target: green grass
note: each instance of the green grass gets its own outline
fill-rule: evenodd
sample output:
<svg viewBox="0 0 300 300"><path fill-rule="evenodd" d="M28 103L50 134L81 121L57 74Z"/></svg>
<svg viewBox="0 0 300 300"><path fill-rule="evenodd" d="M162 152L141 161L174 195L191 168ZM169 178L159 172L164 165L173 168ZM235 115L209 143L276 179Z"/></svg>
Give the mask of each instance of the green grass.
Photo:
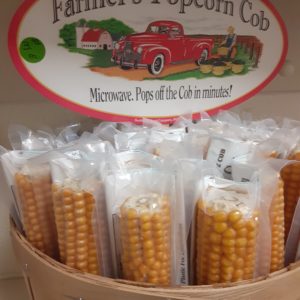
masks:
<svg viewBox="0 0 300 300"><path fill-rule="evenodd" d="M85 49L71 48L69 48L69 52L73 53L77 53L85 55L91 57L93 56L93 52L96 50Z"/></svg>
<svg viewBox="0 0 300 300"><path fill-rule="evenodd" d="M95 50L94 49L93 54L88 65L88 67L99 67L106 68L111 67L115 65L112 61L111 63L112 51L110 50Z"/></svg>

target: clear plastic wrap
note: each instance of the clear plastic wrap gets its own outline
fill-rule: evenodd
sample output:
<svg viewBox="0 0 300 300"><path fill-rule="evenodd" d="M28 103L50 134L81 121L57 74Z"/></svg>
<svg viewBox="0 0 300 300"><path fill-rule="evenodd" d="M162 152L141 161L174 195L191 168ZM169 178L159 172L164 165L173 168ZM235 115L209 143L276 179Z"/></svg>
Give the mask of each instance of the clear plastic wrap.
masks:
<svg viewBox="0 0 300 300"><path fill-rule="evenodd" d="M183 203L179 198L175 186L175 177L170 173L161 170L149 168L144 168L110 174L106 179L106 186L108 210L113 249L116 258L115 265L118 276L124 279L164 286L187 284L187 259Z"/></svg>
<svg viewBox="0 0 300 300"><path fill-rule="evenodd" d="M74 123L62 128L59 128L55 131L57 131L57 135L55 139L55 144L56 148L60 148L71 144L77 142L80 137L79 132L81 125L80 123Z"/></svg>
<svg viewBox="0 0 300 300"><path fill-rule="evenodd" d="M199 190L196 212L195 243L195 281L197 285L206 284L227 283L254 278L256 269L256 248L258 239L259 219L259 210L256 193L256 186L251 183L237 183L212 176L205 176L202 181Z"/></svg>
<svg viewBox="0 0 300 300"><path fill-rule="evenodd" d="M114 139L115 135L121 133L121 131L117 129L117 123L105 122L103 122L93 129L93 135L94 135L103 140L106 141L110 142L113 146L114 144Z"/></svg>
<svg viewBox="0 0 300 300"><path fill-rule="evenodd" d="M288 237L287 237L285 253L285 263L287 266L292 263L299 260L300 258L300 201L298 201L296 207L294 215Z"/></svg>
<svg viewBox="0 0 300 300"><path fill-rule="evenodd" d="M291 226L293 218L298 201L300 197L300 151L295 151L294 153L290 154L288 158L292 163L288 165L282 169L281 175L284 182L284 190L285 212L285 233L286 237L288 236Z"/></svg>
<svg viewBox="0 0 300 300"><path fill-rule="evenodd" d="M161 151L163 151L166 157L168 154L168 147L175 147L170 145L174 144L176 148L176 144L179 144L178 145L183 142L186 137L186 133L185 128L163 128L165 129L153 128L150 133L149 142L147 146L147 151L154 154L158 156L161 156Z"/></svg>
<svg viewBox="0 0 300 300"><path fill-rule="evenodd" d="M13 150L36 151L47 151L52 150L55 146L55 134L49 130L48 131L44 130L38 130L35 132L26 127L22 125L15 124L10 126L8 130L8 136L11 146Z"/></svg>
<svg viewBox="0 0 300 300"><path fill-rule="evenodd" d="M45 127L45 128L34 131L22 125L15 124L10 126L8 130L8 135L11 146L14 150L35 151L48 151L52 150L56 148L60 148L73 143L79 139L78 132L81 124L72 124L65 127L56 129L57 135L50 129Z"/></svg>
<svg viewBox="0 0 300 300"><path fill-rule="evenodd" d="M259 241L260 246L258 260L259 267L257 271L257 275L266 276L268 273L278 271L284 267L284 243L285 239L284 228L284 197L283 182L280 176L280 170L286 165L286 161L282 161L271 159L267 160L244 157L243 158L239 158L234 161L232 171L233 179L239 182L247 182L257 180L259 187L260 218Z"/></svg>
<svg viewBox="0 0 300 300"><path fill-rule="evenodd" d="M146 130L139 130L135 132L121 132L115 135L114 138L114 142L116 149L118 152L125 151L135 151L133 150L147 151L148 149L149 140L150 134L149 130L144 129Z"/></svg>
<svg viewBox="0 0 300 300"><path fill-rule="evenodd" d="M51 166L53 182L53 201L59 248L61 261L67 265L87 273L98 274L105 276L112 276L110 248L108 234L104 185L100 173L101 166L99 162L86 158L72 158L65 156L51 161Z"/></svg>
<svg viewBox="0 0 300 300"><path fill-rule="evenodd" d="M236 139L230 139L217 136L213 136L208 151L207 157L207 161L215 165L223 174L224 178L228 179L232 179L232 165L233 159L240 156L245 155L253 151L255 145L251 142L246 142Z"/></svg>
<svg viewBox="0 0 300 300"><path fill-rule="evenodd" d="M161 168L164 162L161 158L153 155L149 153L141 151L123 151L125 152L116 153L112 155L106 168L106 172L114 172L112 171L119 172L117 171L125 172L129 170L145 168L157 168L157 169Z"/></svg>
<svg viewBox="0 0 300 300"><path fill-rule="evenodd" d="M242 119L239 115L228 111L221 111L216 117L217 122L223 125L225 132L226 136L230 138L238 138L244 141L252 141L258 143L263 141L269 138L279 129L277 124L275 120L271 119L267 119L255 121L253 121L250 114L244 114Z"/></svg>
<svg viewBox="0 0 300 300"><path fill-rule="evenodd" d="M186 235L188 236L191 234L193 218L195 214L195 209L197 198L197 187L199 183L201 178L207 174L213 174L216 176L221 176L221 174L213 165L206 161L201 159L180 159L177 164L176 169L176 174L177 186L179 186L183 193L185 215L186 225Z"/></svg>
<svg viewBox="0 0 300 300"><path fill-rule="evenodd" d="M57 239L52 202L51 185L51 178L47 155L39 152L24 151L12 151L3 155L1 159L4 171L6 175L7 182L14 194L15 206L19 214L26 236L31 244L44 253L54 258L58 258L58 254Z"/></svg>

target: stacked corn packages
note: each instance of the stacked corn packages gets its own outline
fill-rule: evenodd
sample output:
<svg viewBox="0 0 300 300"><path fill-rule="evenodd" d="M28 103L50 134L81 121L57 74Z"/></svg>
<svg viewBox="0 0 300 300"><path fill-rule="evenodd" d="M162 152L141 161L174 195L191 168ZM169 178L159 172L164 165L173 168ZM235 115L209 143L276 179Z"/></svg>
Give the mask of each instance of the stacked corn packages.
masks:
<svg viewBox="0 0 300 300"><path fill-rule="evenodd" d="M12 197L12 207L27 239L38 250L68 266L82 272L158 286L206 285L225 284L250 280L278 271L298 257L299 226L297 220L300 210L298 203L300 192L300 158L299 154L300 138L300 126L295 122L285 122L281 127L274 120L245 121L230 113L222 112L214 120L202 113L198 122L181 117L171 126L165 126L155 121L146 120L140 125L128 124L102 123L91 132L74 133L71 126L57 134L26 130L21 126L14 126L9 132L13 151L2 150L1 161ZM20 137L21 142L16 143L16 136Z"/></svg>

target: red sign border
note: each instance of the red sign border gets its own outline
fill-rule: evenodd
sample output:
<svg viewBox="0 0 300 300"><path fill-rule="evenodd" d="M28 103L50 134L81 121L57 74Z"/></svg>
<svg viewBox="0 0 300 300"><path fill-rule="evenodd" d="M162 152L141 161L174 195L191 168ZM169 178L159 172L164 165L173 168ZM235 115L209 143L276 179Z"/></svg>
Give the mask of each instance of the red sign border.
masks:
<svg viewBox="0 0 300 300"><path fill-rule="evenodd" d="M11 58L16 68L20 74L31 86L53 102L68 109L82 114L91 117L114 122L138 122L143 118L140 117L117 115L112 114L87 108L68 99L66 99L55 93L40 83L29 71L25 66L19 54L17 42L19 27L26 13L38 0L24 0L16 12L10 24L8 34L8 47ZM267 0L261 0L272 12L279 23L282 32L283 40L283 50L279 62L267 79L254 89L237 99L227 104L219 106L207 111L211 115L215 114L222 109L229 109L246 101L258 93L263 89L276 77L284 63L288 52L288 33L284 22L281 16L273 4ZM179 116L169 116L167 117L149 117L149 118L161 121L163 123L170 123ZM199 113L196 113L192 116L197 120L199 116Z"/></svg>

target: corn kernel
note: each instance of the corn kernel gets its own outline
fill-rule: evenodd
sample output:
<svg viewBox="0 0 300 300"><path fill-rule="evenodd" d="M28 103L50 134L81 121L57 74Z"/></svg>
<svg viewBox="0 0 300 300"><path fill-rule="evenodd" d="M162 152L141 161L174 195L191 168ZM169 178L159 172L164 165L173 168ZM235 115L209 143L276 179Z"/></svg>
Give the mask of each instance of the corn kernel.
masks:
<svg viewBox="0 0 300 300"><path fill-rule="evenodd" d="M234 223L238 222L242 217L242 215L240 211L231 211L233 212L229 213L228 218L229 222Z"/></svg>
<svg viewBox="0 0 300 300"><path fill-rule="evenodd" d="M223 222L219 222L221 223L215 223L214 226L214 231L217 233L221 234L226 231L227 227L228 229L227 223Z"/></svg>
<svg viewBox="0 0 300 300"><path fill-rule="evenodd" d="M124 279L150 283L160 285L170 285L171 274L170 243L171 221L170 217L169 200L165 197L161 197L155 194L150 194L139 197L131 197L126 200L121 207L121 217L120 224L123 229L121 241L122 245L121 250L123 253L121 262L122 266ZM129 248L132 254L128 256L123 255ZM131 234L134 229L134 235ZM134 269L130 270L133 265Z"/></svg>
<svg viewBox="0 0 300 300"><path fill-rule="evenodd" d="M76 192L69 188L65 188L54 185L52 189L56 192L53 202L56 215L55 218L57 228L62 228L58 230L59 236L59 247L61 260L69 266L75 268L84 272L88 272L94 274L99 274L99 260L97 256L96 244L93 231L92 218L94 204L95 200L92 194L85 192Z"/></svg>
<svg viewBox="0 0 300 300"><path fill-rule="evenodd" d="M23 218L24 230L30 243L46 254L56 259L58 255L57 234L55 229L54 216L54 210L52 206L52 200L51 179L49 167L44 165L41 167L30 168L29 175L25 175L21 173L16 173L14 178L18 196L20 201L21 209L21 213Z"/></svg>
<svg viewBox="0 0 300 300"><path fill-rule="evenodd" d="M225 212L219 210L215 211L210 208L209 211L202 200L201 205L197 205L196 221L196 261L195 272L197 284L209 284L233 282L253 278L255 259L255 253L254 248L256 240L258 224L257 215L254 211L250 216L244 217L242 212L236 209L231 211ZM250 254L246 251L251 250Z"/></svg>

